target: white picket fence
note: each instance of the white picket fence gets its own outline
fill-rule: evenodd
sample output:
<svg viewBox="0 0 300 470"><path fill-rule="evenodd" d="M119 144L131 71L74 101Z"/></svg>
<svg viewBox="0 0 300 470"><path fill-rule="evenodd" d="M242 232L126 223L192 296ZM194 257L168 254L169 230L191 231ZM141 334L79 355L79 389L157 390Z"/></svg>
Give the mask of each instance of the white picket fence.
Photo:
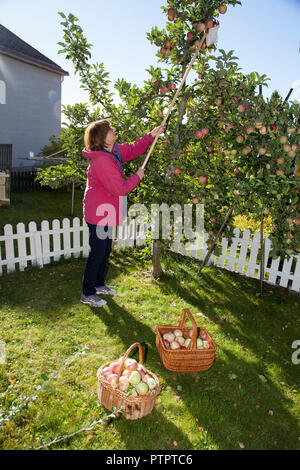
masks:
<svg viewBox="0 0 300 470"><path fill-rule="evenodd" d="M35 222L30 222L26 232L24 223L17 224L15 232L10 224L4 226L4 235L0 235L0 276L4 273L11 273L18 269L22 271L28 266L37 266L41 268L52 261L57 261L63 258L68 259L72 256L76 258L80 256L87 257L89 252L88 229L84 221L75 217L72 221L65 219L61 222L56 219L52 221L51 228L49 221L43 221L39 231ZM238 228L234 230L234 237L230 246L226 238L222 238L222 253L219 257L211 255L208 265L212 263L217 266L253 278L260 279L260 264L258 259L260 248L260 234L256 233L251 239L249 231L245 231L241 234ZM265 265L264 270L266 282L272 285L278 285L300 293L300 255L294 256L290 260L278 258L273 260L268 259L271 246L270 239L265 238ZM141 226L136 226L135 220L129 220L126 224L113 230L113 249L127 248L142 245L144 241L144 233ZM204 234L204 243L202 249L199 244L200 238L195 244L191 244L185 248L175 241L171 249L175 252L201 260L205 258L207 252L206 245L208 234Z"/></svg>

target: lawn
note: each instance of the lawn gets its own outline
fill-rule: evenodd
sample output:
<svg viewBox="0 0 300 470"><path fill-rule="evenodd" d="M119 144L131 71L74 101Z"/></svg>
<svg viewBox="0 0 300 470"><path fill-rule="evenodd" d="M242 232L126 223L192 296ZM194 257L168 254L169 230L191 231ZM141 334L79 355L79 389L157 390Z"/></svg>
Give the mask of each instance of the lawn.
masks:
<svg viewBox="0 0 300 470"><path fill-rule="evenodd" d="M162 450L241 449L299 449L299 367L292 360L292 343L300 338L300 297L265 286L263 297L259 296L259 282L211 266L203 269L200 277L196 277L200 262L172 253L163 253L162 262L166 275L155 281L149 272L151 265L150 260L138 260L138 250L112 252L107 279L107 284L117 289L117 294L102 309L94 309L79 303L85 259L73 259L47 265L44 269L31 268L0 278L0 304L1 340L6 344L6 363L0 366L0 412L3 417L9 416L13 406L20 404L24 398L34 394L37 386L43 385L75 353L86 345L88 349L63 368L60 374L36 394L36 398L0 428L0 448L5 449L26 449L37 448L59 436L71 433L99 419L105 410L97 399L97 384L96 373L99 366L121 356L133 342L145 342L148 348L144 365L158 376L162 388L154 412L138 421L127 421L121 417L106 422L51 447L53 449L158 449ZM155 330L157 325L178 323L182 308L190 309L198 324L208 329L218 347L214 365L205 372L189 374L172 373L163 368L155 344Z"/></svg>
<svg viewBox="0 0 300 470"><path fill-rule="evenodd" d="M3 228L5 224L12 224L14 227L18 222L22 222L26 224L33 221L39 224L44 220L50 221L56 218L60 220L64 218L71 218L71 201L72 195L71 191L35 191L37 192L11 193L11 205L0 207L0 233L3 234ZM82 208L83 190L76 189L74 196L74 217L78 217L82 218Z"/></svg>

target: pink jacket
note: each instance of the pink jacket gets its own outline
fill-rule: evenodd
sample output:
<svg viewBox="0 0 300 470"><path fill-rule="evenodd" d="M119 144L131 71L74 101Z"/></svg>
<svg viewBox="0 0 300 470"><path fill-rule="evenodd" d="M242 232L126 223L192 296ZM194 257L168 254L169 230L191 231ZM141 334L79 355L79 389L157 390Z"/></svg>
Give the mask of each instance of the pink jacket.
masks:
<svg viewBox="0 0 300 470"><path fill-rule="evenodd" d="M140 178L136 173L126 179L123 178L120 164L110 155L102 151L91 151L85 147L82 153L85 158L90 159L90 163L87 171L87 183L84 195L83 204L83 212L85 221L95 225L105 225L112 226L121 225L122 219L123 197L133 190L140 183ZM155 140L150 133L131 144L127 143L122 144L118 144L123 164L124 163L134 159L143 154L149 145ZM113 153L116 155L115 148Z"/></svg>

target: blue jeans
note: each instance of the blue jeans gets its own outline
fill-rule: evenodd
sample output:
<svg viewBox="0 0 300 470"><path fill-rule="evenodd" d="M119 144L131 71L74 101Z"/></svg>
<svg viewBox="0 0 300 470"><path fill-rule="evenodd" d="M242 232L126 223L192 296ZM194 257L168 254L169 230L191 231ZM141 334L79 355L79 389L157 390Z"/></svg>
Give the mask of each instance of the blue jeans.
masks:
<svg viewBox="0 0 300 470"><path fill-rule="evenodd" d="M95 288L105 285L105 276L108 264L108 260L112 247L112 227L104 226L104 231L108 233L108 237L104 239L99 238L97 235L97 225L87 223L89 230L89 240L90 250L85 269L82 282L82 292L84 296L94 295L96 292Z"/></svg>

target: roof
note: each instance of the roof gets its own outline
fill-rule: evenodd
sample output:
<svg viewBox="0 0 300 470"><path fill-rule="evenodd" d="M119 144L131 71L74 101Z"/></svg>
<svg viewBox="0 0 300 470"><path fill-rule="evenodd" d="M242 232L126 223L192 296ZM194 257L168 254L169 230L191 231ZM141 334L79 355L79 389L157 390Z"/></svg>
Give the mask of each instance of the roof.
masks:
<svg viewBox="0 0 300 470"><path fill-rule="evenodd" d="M69 75L69 73L63 70L61 67L24 41L2 25L0 23L0 53L12 57L16 59L39 67L65 76Z"/></svg>

